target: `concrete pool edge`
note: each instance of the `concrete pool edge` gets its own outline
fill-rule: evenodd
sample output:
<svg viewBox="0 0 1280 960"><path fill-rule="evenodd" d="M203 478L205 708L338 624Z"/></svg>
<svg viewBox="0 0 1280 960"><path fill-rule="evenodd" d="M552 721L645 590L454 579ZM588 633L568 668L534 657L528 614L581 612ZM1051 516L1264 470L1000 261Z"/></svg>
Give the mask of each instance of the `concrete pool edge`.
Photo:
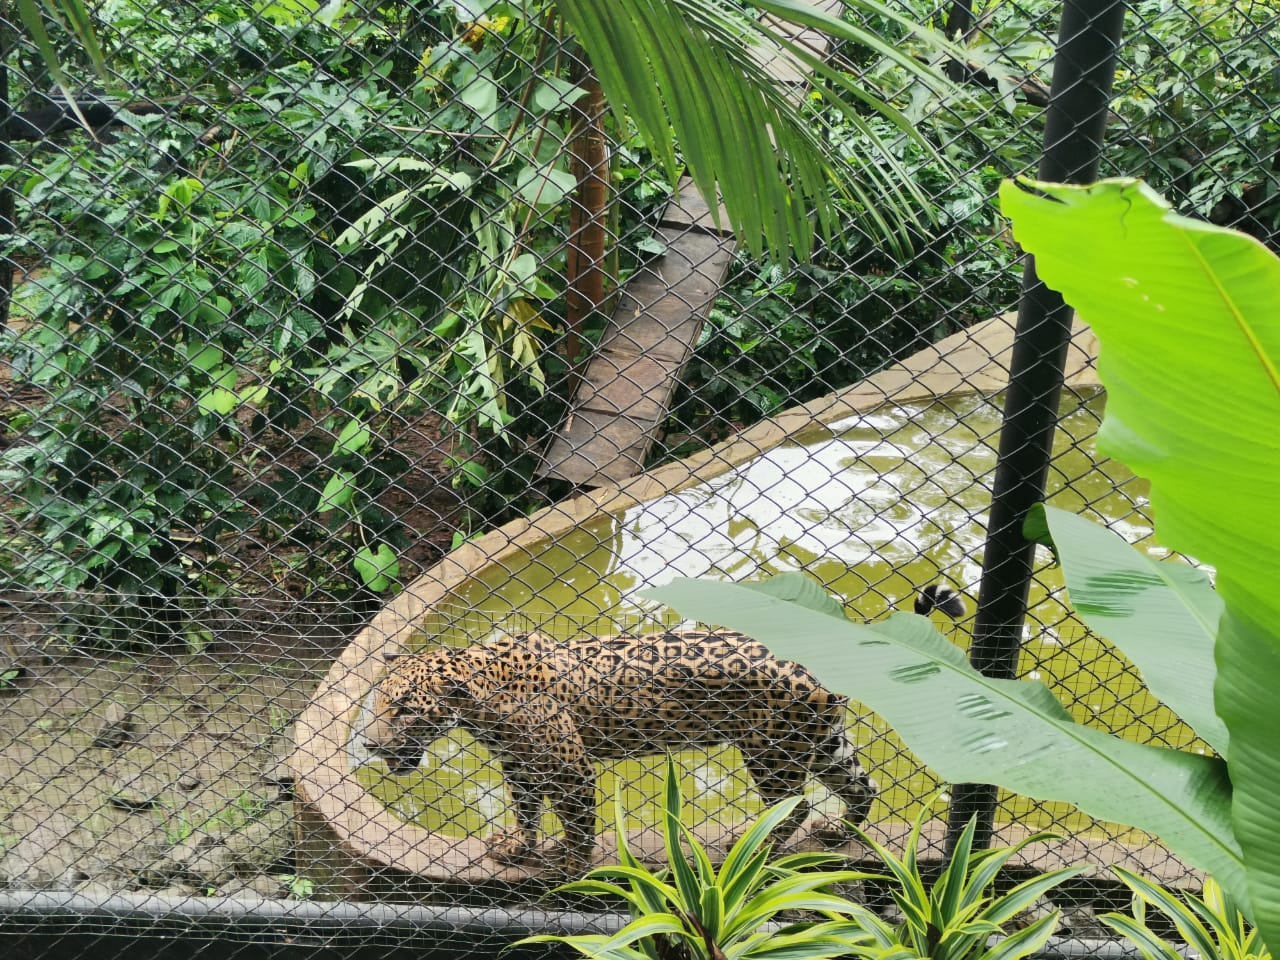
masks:
<svg viewBox="0 0 1280 960"><path fill-rule="evenodd" d="M529 869L498 866L484 859L485 845L478 837L452 838L400 821L353 777L345 752L355 714L382 670L382 653L399 648L428 612L478 575L516 554L594 519L616 513L715 477L815 427L869 412L882 406L963 393L989 395L1005 389L1016 316L1007 313L960 332L853 386L783 412L704 451L620 483L596 489L507 524L451 552L386 605L348 645L319 686L295 727L292 765L301 798L332 831L334 842L357 863L370 863L421 877L445 880L519 882L532 876ZM1077 320L1067 363L1068 388L1096 388L1096 341L1089 329Z"/></svg>

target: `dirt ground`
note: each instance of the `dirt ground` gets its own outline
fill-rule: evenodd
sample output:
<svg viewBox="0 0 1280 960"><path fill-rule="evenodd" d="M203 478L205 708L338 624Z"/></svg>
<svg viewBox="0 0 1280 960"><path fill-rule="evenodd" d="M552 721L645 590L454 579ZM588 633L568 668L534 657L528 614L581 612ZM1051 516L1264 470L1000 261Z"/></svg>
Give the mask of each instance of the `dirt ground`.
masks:
<svg viewBox="0 0 1280 960"><path fill-rule="evenodd" d="M332 659L230 659L205 655L154 656L105 660L82 659L39 665L20 681L0 691L0 767L5 773L0 791L0 885L19 890L72 889L102 895L124 891L154 890L173 895L305 896L308 891L293 875L294 826L290 776L282 761L291 748L290 725Z"/></svg>
<svg viewBox="0 0 1280 960"><path fill-rule="evenodd" d="M145 611L103 608L99 598L39 597L0 582L0 889L163 890L171 894L306 895L293 872L294 831L291 786L281 760L291 751L291 723L346 641L386 598L352 590L335 573L350 572L349 549L311 557L316 545L291 530L272 530L270 540L255 530L223 536L216 559L226 571L222 595L192 608L184 601L181 633L159 653L126 655L88 653L147 629ZM388 423L383 439L408 465L378 497L378 505L412 532L412 543L398 554L404 583L445 554L466 513L462 498L449 482L449 445L440 416ZM306 476L331 447L334 438L314 426L295 437L274 437L260 467L243 466L242 483L267 482L289 473ZM15 383L7 364L0 361L0 450L20 440L10 418L42 408L51 398L30 384ZM17 544L26 533L3 514L8 504L0 503L0 537ZM119 623L125 629L107 637L99 627ZM14 286L30 278L17 270Z"/></svg>

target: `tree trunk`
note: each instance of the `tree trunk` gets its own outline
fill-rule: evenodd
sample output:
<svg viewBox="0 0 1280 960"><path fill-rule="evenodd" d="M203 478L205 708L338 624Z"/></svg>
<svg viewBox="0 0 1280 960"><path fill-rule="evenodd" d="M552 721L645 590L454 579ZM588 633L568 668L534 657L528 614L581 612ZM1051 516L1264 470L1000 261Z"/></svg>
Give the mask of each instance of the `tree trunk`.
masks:
<svg viewBox="0 0 1280 960"><path fill-rule="evenodd" d="M571 206L567 252L566 325L565 357L571 365L575 364L582 350L583 334L587 322L604 300L606 230L606 216L609 194L609 152L604 128L605 98L597 78L585 67L577 82L587 91L572 107L571 172L577 180L577 190Z"/></svg>

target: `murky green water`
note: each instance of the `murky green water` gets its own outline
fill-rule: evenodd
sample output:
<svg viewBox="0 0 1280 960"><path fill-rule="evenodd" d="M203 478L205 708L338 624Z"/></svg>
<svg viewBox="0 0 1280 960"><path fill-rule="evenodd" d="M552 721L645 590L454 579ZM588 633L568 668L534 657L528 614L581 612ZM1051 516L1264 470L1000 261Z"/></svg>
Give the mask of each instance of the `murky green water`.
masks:
<svg viewBox="0 0 1280 960"><path fill-rule="evenodd" d="M713 481L592 524L490 572L461 596L455 611L442 611L430 630L446 642L483 638L501 624L564 636L581 631L606 632L675 620L636 594L677 576L750 579L785 571L804 570L846 600L851 614L875 620L895 608L907 609L918 588L943 578L973 596L976 590L1002 398L958 397L910 407L891 407L836 425L761 456ZM1048 682L1076 718L1142 741L1196 748L1194 736L1142 689L1127 662L1084 632L1063 602L1060 574L1045 568L1032 590L1033 629L1022 656L1023 672ZM459 734L434 745L420 774L390 778L379 764L361 768L362 780L401 816L445 833L482 833L508 816L500 774L469 736ZM1146 485L1118 463L1097 459L1093 439L1102 411L1102 397L1065 400L1050 479L1051 503L1105 520L1128 539L1156 554L1146 507ZM870 817L909 817L936 785L880 719L866 715L858 731L865 761L886 790ZM737 821L759 808L734 749L683 756L686 795L693 798L693 815ZM654 822L659 783L657 759L606 765L601 776L601 802L621 786L628 817L634 822ZM1064 807L1007 798L1002 814L1045 826L1056 819L1082 831L1093 824ZM958 629L952 637L963 645L968 638Z"/></svg>

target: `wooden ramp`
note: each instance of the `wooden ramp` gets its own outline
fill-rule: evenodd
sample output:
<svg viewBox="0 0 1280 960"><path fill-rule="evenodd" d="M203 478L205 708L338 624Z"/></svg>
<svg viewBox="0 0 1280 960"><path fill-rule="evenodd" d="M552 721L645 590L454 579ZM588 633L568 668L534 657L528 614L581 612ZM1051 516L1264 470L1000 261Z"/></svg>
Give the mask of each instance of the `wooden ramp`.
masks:
<svg viewBox="0 0 1280 960"><path fill-rule="evenodd" d="M679 373L691 355L707 315L725 279L736 246L723 209L719 208L719 229L707 203L688 177L679 182L677 195L662 212L658 233L668 250L638 271L620 292L619 301L596 349L587 362L565 419L551 440L538 471L540 476L562 479L576 486L600 486L642 473L647 455L664 422ZM824 34L768 17L771 29L825 57L830 40ZM798 99L808 82L797 62L781 56L765 65L779 85L793 89ZM813 6L834 15L843 10L843 0L815 0Z"/></svg>

